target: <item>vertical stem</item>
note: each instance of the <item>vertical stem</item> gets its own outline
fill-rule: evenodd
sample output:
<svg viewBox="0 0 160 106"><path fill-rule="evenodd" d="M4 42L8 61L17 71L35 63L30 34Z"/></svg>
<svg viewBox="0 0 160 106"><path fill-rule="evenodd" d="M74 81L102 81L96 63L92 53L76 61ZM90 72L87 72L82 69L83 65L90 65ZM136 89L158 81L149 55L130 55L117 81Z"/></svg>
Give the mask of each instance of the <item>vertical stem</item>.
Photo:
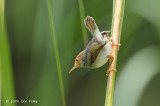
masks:
<svg viewBox="0 0 160 106"><path fill-rule="evenodd" d="M114 0L113 3L113 10L112 25L112 37L114 42L117 43L121 41L119 41L120 39L121 29L123 21L124 7L125 0ZM114 91L115 79L116 73L114 72L110 72L109 75L107 83L106 97L105 102L105 106L113 106L113 101ZM113 62L112 63L110 68L112 69L116 69L116 65L117 57L118 48L117 46L113 46L112 48L112 52L111 54L114 58Z"/></svg>
<svg viewBox="0 0 160 106"><path fill-rule="evenodd" d="M2 102L1 104L2 96L2 92L1 94L2 90L1 91L2 83L2 78L1 80L2 77L1 72L2 74L1 70L2 72L1 68L2 70L1 65L1 61L0 62L0 106L1 106ZM1 59L1 56L0 58Z"/></svg>
<svg viewBox="0 0 160 106"><path fill-rule="evenodd" d="M52 12L51 1L49 0L47 0L48 9L49 17L50 25L52 33L53 41L54 49L56 60L57 67L58 73L58 75L60 87L62 99L62 105L65 106L66 106L65 99L64 89L62 76L61 69L60 60L58 50L56 39L55 30L54 25Z"/></svg>
<svg viewBox="0 0 160 106"><path fill-rule="evenodd" d="M1 103L2 97L2 68L1 63L2 65L1 60L1 53L0 56L0 106L1 106L2 102Z"/></svg>
<svg viewBox="0 0 160 106"><path fill-rule="evenodd" d="M3 106L16 106L16 104L14 104L10 103L10 99L11 100L15 100L15 97L13 75L11 62L10 51L9 43L6 30L5 23L5 0L0 0L0 25L1 23L0 28L0 95L1 95L0 99L2 100L2 98L3 98L3 100L2 102L1 100L1 103L2 104L3 101L3 103ZM7 104L6 101L7 100L9 101ZM2 92L3 93L3 97L2 96Z"/></svg>
<svg viewBox="0 0 160 106"><path fill-rule="evenodd" d="M84 46L86 46L88 42L87 30L86 29L84 25L85 14L84 7L83 3L84 5L83 0L78 0L79 8L80 15L81 25L83 38Z"/></svg>
<svg viewBox="0 0 160 106"><path fill-rule="evenodd" d="M4 14L4 1L3 0L0 0L0 19L1 21L0 21L1 22L1 26L0 26L0 33L2 35L2 32L3 32L3 20L4 20L4 17L3 14ZM0 53L0 106L1 106L2 94L1 92L2 92L2 66L1 66L1 53ZM1 51L0 51L1 52Z"/></svg>

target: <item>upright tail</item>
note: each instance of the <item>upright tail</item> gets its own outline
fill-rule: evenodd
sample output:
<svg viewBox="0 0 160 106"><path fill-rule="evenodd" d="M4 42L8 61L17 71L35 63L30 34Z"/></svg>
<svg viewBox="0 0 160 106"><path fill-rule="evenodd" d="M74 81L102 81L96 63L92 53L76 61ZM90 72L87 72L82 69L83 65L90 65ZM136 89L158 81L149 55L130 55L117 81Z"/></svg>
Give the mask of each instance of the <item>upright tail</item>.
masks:
<svg viewBox="0 0 160 106"><path fill-rule="evenodd" d="M95 21L92 17L88 16L87 16L84 21L86 28L90 31L93 36L93 37L97 38L97 40L101 41L103 38L97 26Z"/></svg>

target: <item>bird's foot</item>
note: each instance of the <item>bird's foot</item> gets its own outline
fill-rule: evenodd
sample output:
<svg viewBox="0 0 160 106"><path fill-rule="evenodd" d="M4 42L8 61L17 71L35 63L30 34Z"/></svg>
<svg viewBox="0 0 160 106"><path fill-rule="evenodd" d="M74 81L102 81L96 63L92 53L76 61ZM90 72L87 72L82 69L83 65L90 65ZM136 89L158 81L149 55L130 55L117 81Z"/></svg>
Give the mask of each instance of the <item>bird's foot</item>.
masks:
<svg viewBox="0 0 160 106"><path fill-rule="evenodd" d="M110 72L116 72L118 71L111 66L113 61L114 61L114 59L113 55L111 55L107 57L110 59L110 64L106 73L107 77L108 76Z"/></svg>
<svg viewBox="0 0 160 106"><path fill-rule="evenodd" d="M121 44L117 43L113 43L110 45L115 46L121 46Z"/></svg>
<svg viewBox="0 0 160 106"><path fill-rule="evenodd" d="M109 68L106 73L107 77L108 76L110 72L117 72L117 70L115 69L111 69Z"/></svg>
<svg viewBox="0 0 160 106"><path fill-rule="evenodd" d="M110 41L113 43L110 45L115 46L121 46L121 44L117 43L114 42L112 38L109 38L109 42Z"/></svg>

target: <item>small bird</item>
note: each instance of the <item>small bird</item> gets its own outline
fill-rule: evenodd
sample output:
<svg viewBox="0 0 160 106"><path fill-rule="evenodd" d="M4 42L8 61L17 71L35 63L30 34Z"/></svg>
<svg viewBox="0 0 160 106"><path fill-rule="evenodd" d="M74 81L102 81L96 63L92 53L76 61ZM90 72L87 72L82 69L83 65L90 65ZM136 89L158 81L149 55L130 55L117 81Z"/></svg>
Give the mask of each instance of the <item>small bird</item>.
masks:
<svg viewBox="0 0 160 106"><path fill-rule="evenodd" d="M114 58L113 57L111 54L112 48L112 46L120 46L120 44L116 43L114 43L113 39L107 35L111 32L109 31L104 31L100 32L97 26L95 21L92 17L88 16L87 16L84 21L84 23L86 27L90 32L93 36L92 40L91 40L83 51L79 53L75 59L75 61L74 65L70 71L69 73L70 73L77 68L80 67L88 68L93 69L98 68L102 66L106 63L107 63L108 59L111 61L109 66L110 67ZM107 72L106 74L108 75L110 71L115 71L117 70L108 68Z"/></svg>

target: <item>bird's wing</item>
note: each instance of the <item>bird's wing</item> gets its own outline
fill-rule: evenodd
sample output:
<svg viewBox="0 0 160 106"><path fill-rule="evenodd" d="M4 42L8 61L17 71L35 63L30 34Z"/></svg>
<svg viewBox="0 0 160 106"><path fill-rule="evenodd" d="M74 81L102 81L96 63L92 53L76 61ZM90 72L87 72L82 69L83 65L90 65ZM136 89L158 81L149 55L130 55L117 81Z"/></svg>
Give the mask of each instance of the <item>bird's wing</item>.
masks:
<svg viewBox="0 0 160 106"><path fill-rule="evenodd" d="M83 58L83 60L85 64L83 65L88 66L90 66L93 62L94 64L94 62L96 59L99 53L103 47L106 43L105 41L95 41L95 39L92 39L91 42L90 41L86 50L85 49L85 54Z"/></svg>
<svg viewBox="0 0 160 106"><path fill-rule="evenodd" d="M103 35L102 37L101 33L98 28L95 21L92 17L88 16L87 16L84 21L84 23L86 27L91 33L93 36L94 37L99 41L102 41L103 39Z"/></svg>
<svg viewBox="0 0 160 106"><path fill-rule="evenodd" d="M95 47L94 50L91 50L91 64L94 63L98 55L106 43L105 41L99 41L101 42L96 42L98 43L93 46Z"/></svg>

